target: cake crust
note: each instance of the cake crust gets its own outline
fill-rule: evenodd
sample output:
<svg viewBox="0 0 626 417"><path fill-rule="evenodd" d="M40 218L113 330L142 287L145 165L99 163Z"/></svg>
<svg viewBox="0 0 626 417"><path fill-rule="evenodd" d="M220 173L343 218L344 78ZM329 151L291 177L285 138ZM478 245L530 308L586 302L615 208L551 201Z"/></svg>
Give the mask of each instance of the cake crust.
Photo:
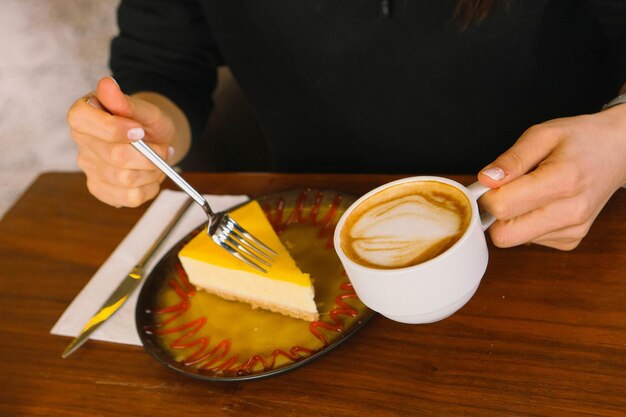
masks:
<svg viewBox="0 0 626 417"><path fill-rule="evenodd" d="M196 286L196 290L201 290L215 295L228 300L247 303L254 309L260 308L292 317L298 319L302 319L308 321L315 321L319 320L319 313L295 309L290 309L268 302L264 302L254 299L223 291L205 287Z"/></svg>
<svg viewBox="0 0 626 417"><path fill-rule="evenodd" d="M273 260L266 273L255 270L234 257L228 255L224 250L214 243L206 233L199 233L179 251L179 258L191 284L197 288L225 299L246 303L254 308L258 308L308 321L315 321L319 319L314 296L315 291L310 275L300 270L286 248L280 240L257 201L253 201L233 211L230 215L238 222L245 224L249 231L271 247L278 253L278 257Z"/></svg>

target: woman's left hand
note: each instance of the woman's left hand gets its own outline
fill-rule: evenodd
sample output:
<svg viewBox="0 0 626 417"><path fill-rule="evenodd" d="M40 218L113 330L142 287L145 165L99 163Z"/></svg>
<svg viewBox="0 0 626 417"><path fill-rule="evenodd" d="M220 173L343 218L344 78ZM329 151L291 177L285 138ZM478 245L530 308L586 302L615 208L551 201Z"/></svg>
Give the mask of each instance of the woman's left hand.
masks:
<svg viewBox="0 0 626 417"><path fill-rule="evenodd" d="M587 234L593 222L615 191L626 183L626 103L595 114L552 120L532 127L525 132L511 148L482 170L478 177L482 184L495 189L485 194L480 201L482 207L499 219L489 228L492 240L497 247L509 247L527 243L534 243L564 250L574 249Z"/></svg>

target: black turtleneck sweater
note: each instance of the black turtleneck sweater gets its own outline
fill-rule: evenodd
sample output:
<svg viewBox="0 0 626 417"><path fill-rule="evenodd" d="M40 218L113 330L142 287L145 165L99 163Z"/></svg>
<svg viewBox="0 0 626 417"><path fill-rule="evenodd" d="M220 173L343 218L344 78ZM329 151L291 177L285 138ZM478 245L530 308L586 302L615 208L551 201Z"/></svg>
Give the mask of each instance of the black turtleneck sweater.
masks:
<svg viewBox="0 0 626 417"><path fill-rule="evenodd" d="M474 173L508 148L528 126L550 119L594 112L615 95L626 80L626 0L512 0L507 8L494 11L486 21L462 31L452 19L454 0L298 0L122 0L119 10L120 35L112 42L111 69L126 93L147 90L163 93L177 103L189 117L196 143L201 139L211 108L210 96L216 82L215 67L227 64L257 112L270 147L273 169L284 172Z"/></svg>

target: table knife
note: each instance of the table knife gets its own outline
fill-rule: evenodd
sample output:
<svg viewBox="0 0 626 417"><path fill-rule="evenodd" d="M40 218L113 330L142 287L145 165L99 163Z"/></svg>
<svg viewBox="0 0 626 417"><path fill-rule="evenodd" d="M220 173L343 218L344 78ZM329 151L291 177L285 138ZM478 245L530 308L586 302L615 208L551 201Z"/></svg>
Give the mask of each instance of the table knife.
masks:
<svg viewBox="0 0 626 417"><path fill-rule="evenodd" d="M188 198L172 219L166 226L161 233L142 257L103 304L99 310L87 323L76 338L70 343L62 354L62 358L66 358L82 346L89 338L91 334L116 312L118 311L141 281L145 274L145 265L151 258L191 204L192 200Z"/></svg>

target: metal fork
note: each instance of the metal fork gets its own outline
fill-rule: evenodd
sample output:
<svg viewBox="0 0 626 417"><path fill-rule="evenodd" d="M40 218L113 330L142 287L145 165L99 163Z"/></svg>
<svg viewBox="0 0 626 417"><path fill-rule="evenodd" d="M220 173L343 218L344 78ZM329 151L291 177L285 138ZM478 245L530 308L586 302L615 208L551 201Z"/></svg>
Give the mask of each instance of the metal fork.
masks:
<svg viewBox="0 0 626 417"><path fill-rule="evenodd" d="M264 273L268 272L265 267L269 267L277 255L275 251L248 232L242 227L225 212L214 213L205 198L190 185L168 164L142 140L130 142L134 147L154 164L185 192L199 205L203 208L208 218L207 233L215 243L246 264Z"/></svg>

